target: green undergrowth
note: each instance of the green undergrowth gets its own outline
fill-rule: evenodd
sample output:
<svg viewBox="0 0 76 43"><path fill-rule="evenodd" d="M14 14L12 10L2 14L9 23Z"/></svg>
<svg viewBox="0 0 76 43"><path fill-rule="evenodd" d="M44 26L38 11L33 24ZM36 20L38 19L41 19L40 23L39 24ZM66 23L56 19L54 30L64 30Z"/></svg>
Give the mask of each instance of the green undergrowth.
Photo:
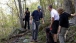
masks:
<svg viewBox="0 0 76 43"><path fill-rule="evenodd" d="M38 40L43 41L41 42L46 42L46 37L45 28L49 26L50 24L50 22L49 21L45 21L45 24L41 24L39 29L39 33Z"/></svg>
<svg viewBox="0 0 76 43"><path fill-rule="evenodd" d="M70 26L70 27L67 34L67 38L72 37L67 41L69 42L73 43L71 42L76 43L76 26Z"/></svg>

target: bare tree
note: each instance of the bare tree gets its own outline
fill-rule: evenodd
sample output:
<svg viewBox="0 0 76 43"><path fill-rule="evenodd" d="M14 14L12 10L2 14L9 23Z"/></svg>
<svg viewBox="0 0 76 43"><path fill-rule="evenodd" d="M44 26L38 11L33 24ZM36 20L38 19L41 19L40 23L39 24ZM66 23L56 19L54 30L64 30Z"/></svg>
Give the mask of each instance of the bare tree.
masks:
<svg viewBox="0 0 76 43"><path fill-rule="evenodd" d="M18 0L19 8L20 15L19 13L20 22L22 29L24 26L23 18L23 14L22 10L23 12L21 4L21 0Z"/></svg>
<svg viewBox="0 0 76 43"><path fill-rule="evenodd" d="M14 3L17 10L17 15L19 18L18 8L16 2L16 0L14 0Z"/></svg>

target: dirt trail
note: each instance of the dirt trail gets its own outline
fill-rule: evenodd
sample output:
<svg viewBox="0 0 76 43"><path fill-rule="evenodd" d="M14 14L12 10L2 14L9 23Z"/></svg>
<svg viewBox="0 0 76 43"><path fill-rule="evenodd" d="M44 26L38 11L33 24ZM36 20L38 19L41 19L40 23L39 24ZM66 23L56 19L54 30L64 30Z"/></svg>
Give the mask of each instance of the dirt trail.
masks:
<svg viewBox="0 0 76 43"><path fill-rule="evenodd" d="M6 42L7 43L36 43L34 42L30 42L31 40L31 32L28 32L27 34L20 37L11 38L11 39ZM40 42L36 42L39 43L44 43L42 42L38 41Z"/></svg>

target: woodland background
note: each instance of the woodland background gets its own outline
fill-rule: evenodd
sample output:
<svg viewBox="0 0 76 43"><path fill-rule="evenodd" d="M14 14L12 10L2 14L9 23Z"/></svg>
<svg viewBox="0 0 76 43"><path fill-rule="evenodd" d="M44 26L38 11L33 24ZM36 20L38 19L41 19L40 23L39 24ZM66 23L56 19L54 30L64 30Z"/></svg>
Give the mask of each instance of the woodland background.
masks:
<svg viewBox="0 0 76 43"><path fill-rule="evenodd" d="M46 35L44 29L44 28L48 26L50 22L49 23L50 17L50 12L48 10L48 5L52 4L55 9L60 8L58 7L63 7L65 10L67 12L71 14L71 13L75 13L76 11L76 0L33 0L35 1L29 0L9 0L5 3L1 3L3 2L0 0L0 5L1 5L3 6L0 6L0 41L2 38L6 38L7 39L12 32L16 29L23 28L24 24L23 26L24 22L23 21L24 16L25 8L29 7L29 9L31 13L35 10L36 10L38 5L41 5L42 6L42 10L44 15L45 24L43 25L41 24L39 32L39 37L41 38L38 38L44 42L45 41L45 37ZM71 43L73 42L74 43L76 42L76 26L71 26L69 29L69 32L67 36L68 36L67 39L69 39L68 42ZM72 17L74 18L71 17L71 23L72 22L76 25L76 17ZM8 6L7 7L6 6L4 10L3 5L4 5Z"/></svg>

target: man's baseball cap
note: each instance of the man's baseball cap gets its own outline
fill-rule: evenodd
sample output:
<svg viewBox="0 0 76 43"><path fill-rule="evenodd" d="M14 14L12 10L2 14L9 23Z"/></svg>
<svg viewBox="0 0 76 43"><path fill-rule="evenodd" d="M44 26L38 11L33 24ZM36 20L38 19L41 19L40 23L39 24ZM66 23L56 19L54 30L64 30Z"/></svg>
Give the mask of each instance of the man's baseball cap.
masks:
<svg viewBox="0 0 76 43"><path fill-rule="evenodd" d="M38 6L38 9L42 9L42 7L40 6Z"/></svg>

